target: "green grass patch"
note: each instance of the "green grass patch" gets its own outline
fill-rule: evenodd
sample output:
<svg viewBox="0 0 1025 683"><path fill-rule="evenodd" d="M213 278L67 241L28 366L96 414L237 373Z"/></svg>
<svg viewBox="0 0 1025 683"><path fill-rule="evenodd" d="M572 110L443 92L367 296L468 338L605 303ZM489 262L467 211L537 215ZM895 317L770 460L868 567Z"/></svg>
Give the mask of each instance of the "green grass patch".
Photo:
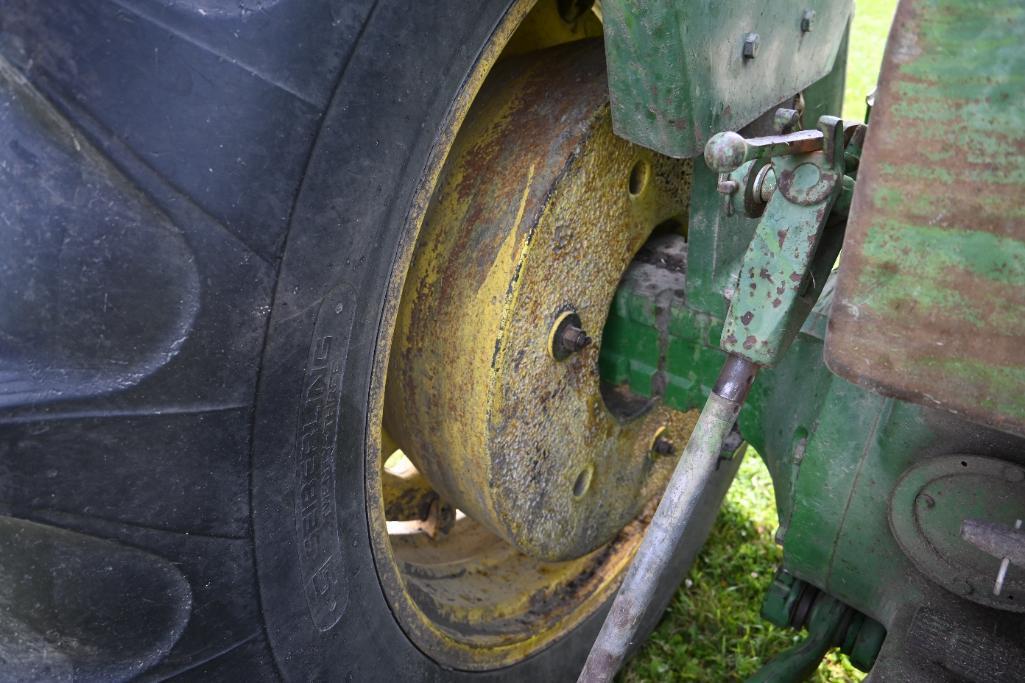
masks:
<svg viewBox="0 0 1025 683"><path fill-rule="evenodd" d="M896 0L855 0L855 12L849 45L843 117L852 120L863 120L865 112L865 98L875 87L890 26L896 6Z"/></svg>

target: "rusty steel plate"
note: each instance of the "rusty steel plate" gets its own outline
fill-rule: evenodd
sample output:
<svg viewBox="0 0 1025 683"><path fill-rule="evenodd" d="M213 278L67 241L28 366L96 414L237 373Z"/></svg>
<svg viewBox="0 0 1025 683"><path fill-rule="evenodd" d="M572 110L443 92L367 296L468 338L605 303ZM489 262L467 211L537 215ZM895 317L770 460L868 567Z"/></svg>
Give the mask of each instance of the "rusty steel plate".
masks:
<svg viewBox="0 0 1025 683"><path fill-rule="evenodd" d="M951 0L905 0L900 3L886 51L850 217L825 352L828 367L845 378L888 395L951 411L1008 431L1025 434L1025 232L1025 49L1025 4L1006 0L978 5Z"/></svg>
<svg viewBox="0 0 1025 683"><path fill-rule="evenodd" d="M682 448L695 417L656 406L628 419L607 409L600 390L597 363L602 331L619 278L656 225L671 219L685 220L691 163L660 157L612 135L602 42L586 41L500 62L483 88L460 131L428 211L404 289L386 384L386 428L432 486L447 500L528 555L550 561L579 557L613 538L665 484L675 459L652 456L654 435L663 428ZM575 313L594 343L560 360L550 352L551 331L568 311Z"/></svg>

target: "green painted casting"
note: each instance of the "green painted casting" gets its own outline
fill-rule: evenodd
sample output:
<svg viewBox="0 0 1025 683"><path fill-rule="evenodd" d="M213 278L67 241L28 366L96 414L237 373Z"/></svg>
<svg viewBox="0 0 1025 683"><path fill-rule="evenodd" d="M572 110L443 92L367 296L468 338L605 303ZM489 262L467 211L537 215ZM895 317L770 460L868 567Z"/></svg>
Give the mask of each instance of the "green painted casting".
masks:
<svg viewBox="0 0 1025 683"><path fill-rule="evenodd" d="M859 431L831 453L837 462L852 470L872 431L862 426L872 420L879 403L892 403L836 378L822 364L822 350L833 293L832 259L814 263L816 303L804 319L799 333L775 365L762 371L739 418L741 432L764 458L773 478L781 527L780 538L787 538L784 555L796 568L815 563L815 571L801 573L802 579L828 573L833 555L832 539L851 521L860 527L861 519L847 520L842 493L836 494L828 480L802 472L802 462L823 455L818 443L820 432L847 428ZM719 346L726 312L721 306L719 316L702 309L703 303L722 297L714 280L695 278L692 269L707 263L708 252L721 240L702 241L703 233L692 225L689 245L681 235L662 235L630 269L617 292L601 341L600 370L607 387L616 386L638 397L641 404L654 398L683 411L702 406L726 355ZM714 192L716 174L698 172L692 203L713 197L697 214L716 212L716 235L722 237L721 228L730 222L754 224L746 239L750 240L758 221L746 218L737 206L728 216L720 194ZM866 616L875 626L864 630L865 636L846 644L867 669L879 648L886 629ZM817 662L823 651L820 640L812 639L781 664L788 671L800 673ZM846 567L839 581L864 573L872 575L880 570L884 558L865 553L864 562ZM880 618L880 602L849 596L843 601L859 613ZM853 181L847 177L834 193L837 212L849 206ZM885 512L871 519L871 539L887 535ZM834 242L824 248L835 255L842 230L827 231ZM795 519L809 518L795 525L810 536L809 543L791 531ZM898 560L887 565L894 571L906 571L909 563ZM737 270L720 282L736 287ZM850 393L839 400L826 400L837 390ZM814 585L828 589L828 584L811 581ZM705 291L693 287L696 282L704 285Z"/></svg>
<svg viewBox="0 0 1025 683"><path fill-rule="evenodd" d="M819 124L824 141L828 141L823 151L797 155L771 156L771 163L778 187L769 200L744 258L721 338L722 349L763 366L774 366L789 346L824 286L824 277L815 282L813 260L818 258L828 271L836 257L840 240L834 249L818 249L832 208L841 190L844 167L843 124L833 117L823 117ZM808 131L764 140L809 139ZM788 144L780 143L765 147L774 153L786 153Z"/></svg>
<svg viewBox="0 0 1025 683"><path fill-rule="evenodd" d="M743 2L722 2L714 0L607 0L602 5L613 120L616 133L636 143L676 158L699 156L710 135L721 130L738 130L789 97L827 76L837 59L852 10L851 0L750 0ZM815 12L814 24L803 30L801 18L808 9ZM755 33L754 48L745 53L745 39ZM814 111L812 121L830 111Z"/></svg>
<svg viewBox="0 0 1025 683"><path fill-rule="evenodd" d="M965 454L954 454L939 458L935 458L911 468L901 479L890 498L890 524L898 543L922 573L954 592L971 591L977 601L1007 610L1025 612L1025 578L1016 572L1008 574L999 594L994 593L995 572L999 559L964 541L961 536L961 528L966 519L982 520L1012 529L1017 520L1025 520L1025 470L997 459Z"/></svg>
<svg viewBox="0 0 1025 683"><path fill-rule="evenodd" d="M689 248L702 257L690 260L687 272L687 301L690 308L710 314L721 319L725 317L728 306L727 294L733 291L736 277L757 225L757 219L749 217L741 210L723 212L723 196L715 192L702 191L692 193L688 223ZM805 121L813 122L824 116L841 111L847 55L846 32L832 70L828 75L805 90L803 94ZM716 173L709 169L701 155L694 159L694 187L707 189L716 187ZM738 132L747 137L769 135L776 132L772 126L772 110Z"/></svg>

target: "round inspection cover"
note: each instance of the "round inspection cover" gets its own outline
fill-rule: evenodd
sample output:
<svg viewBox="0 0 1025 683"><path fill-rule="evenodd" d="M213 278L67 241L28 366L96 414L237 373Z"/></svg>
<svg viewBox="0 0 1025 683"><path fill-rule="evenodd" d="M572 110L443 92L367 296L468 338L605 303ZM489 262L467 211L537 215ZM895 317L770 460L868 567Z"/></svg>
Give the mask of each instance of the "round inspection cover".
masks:
<svg viewBox="0 0 1025 683"><path fill-rule="evenodd" d="M1025 612L1025 570L1010 565L1000 595L994 595L994 586L1001 560L984 552L961 538L961 525L965 519L974 519L1013 527L1017 519L1025 519L1025 470L1020 466L997 459L966 455L953 455L928 459L909 469L898 483L891 496L889 514L890 526L900 546L922 573L945 588L981 605L1016 612Z"/></svg>

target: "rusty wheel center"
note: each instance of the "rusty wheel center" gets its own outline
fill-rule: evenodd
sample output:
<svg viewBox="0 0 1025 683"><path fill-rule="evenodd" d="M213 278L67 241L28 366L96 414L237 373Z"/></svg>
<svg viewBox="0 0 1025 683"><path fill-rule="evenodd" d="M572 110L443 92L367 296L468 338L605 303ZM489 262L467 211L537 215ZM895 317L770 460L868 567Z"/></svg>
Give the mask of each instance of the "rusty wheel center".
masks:
<svg viewBox="0 0 1025 683"><path fill-rule="evenodd" d="M444 499L528 555L549 561L578 558L612 539L664 483L672 462L651 457L652 436L667 425L682 433L681 416L659 406L627 421L606 408L599 386L598 361L601 333L617 284L632 258L657 224L683 213L688 177L684 163L651 155L612 134L602 44L593 40L513 59L495 69L463 127L423 227L425 244L415 255L400 310L388 382L386 427L410 459Z"/></svg>
<svg viewBox="0 0 1025 683"><path fill-rule="evenodd" d="M652 498L666 482L674 460L652 452L660 430L688 434L690 419L654 405L625 416L605 404L597 372L602 330L621 275L656 225L685 217L691 166L631 145L612 134L602 41L565 42L601 32L596 18L576 25L576 34L550 39L559 20L554 1L535 5L482 85L456 135L423 216L396 314L385 385L380 463L382 506L370 508L388 534L375 536L379 573L404 630L430 655L454 668L490 668L522 659L580 624L609 598L638 543Z"/></svg>

